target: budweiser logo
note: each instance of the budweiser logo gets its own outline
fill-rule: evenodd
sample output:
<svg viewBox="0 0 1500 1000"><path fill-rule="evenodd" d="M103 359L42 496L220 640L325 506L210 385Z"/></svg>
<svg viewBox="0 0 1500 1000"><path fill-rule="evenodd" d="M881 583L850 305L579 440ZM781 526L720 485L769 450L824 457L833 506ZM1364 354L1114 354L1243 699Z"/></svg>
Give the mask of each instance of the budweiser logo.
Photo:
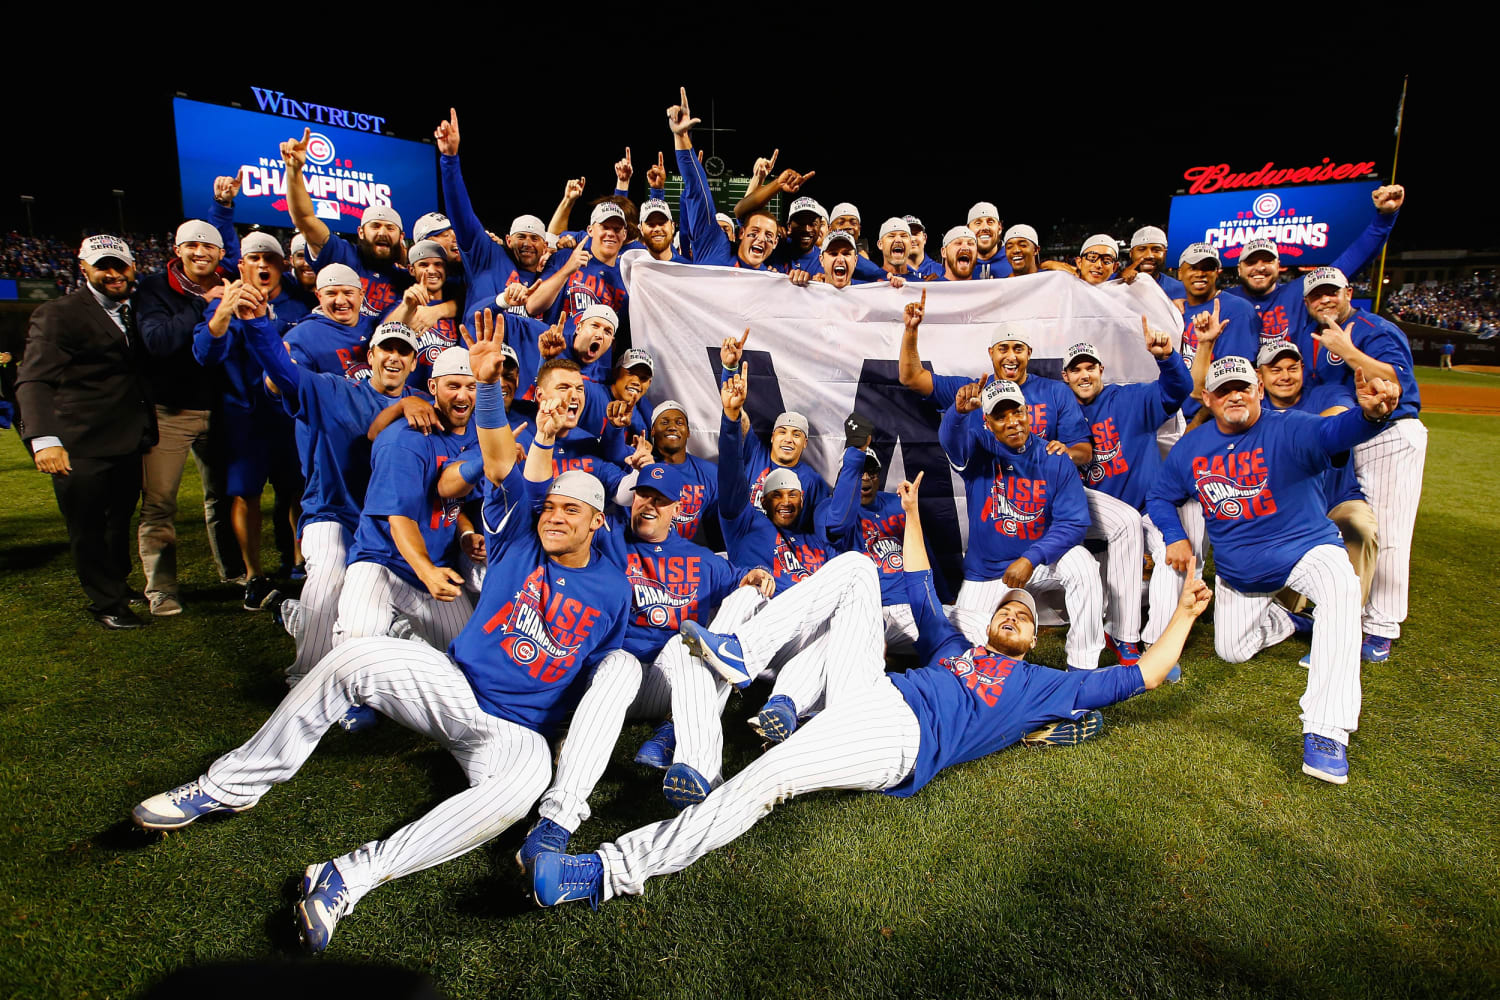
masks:
<svg viewBox="0 0 1500 1000"><path fill-rule="evenodd" d="M1337 164L1325 156L1320 165L1298 168L1279 168L1271 161L1258 170L1242 173L1231 172L1230 164L1196 166L1184 171L1183 178L1192 182L1188 190L1189 195L1248 188L1351 179L1363 176L1375 169L1375 162L1360 162Z"/></svg>

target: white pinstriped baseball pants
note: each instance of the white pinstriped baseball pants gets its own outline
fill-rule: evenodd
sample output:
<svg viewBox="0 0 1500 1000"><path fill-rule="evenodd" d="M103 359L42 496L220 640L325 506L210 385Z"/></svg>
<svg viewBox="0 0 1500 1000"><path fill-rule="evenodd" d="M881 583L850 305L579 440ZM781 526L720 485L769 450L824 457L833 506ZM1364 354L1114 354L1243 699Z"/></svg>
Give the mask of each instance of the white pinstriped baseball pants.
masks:
<svg viewBox="0 0 1500 1000"><path fill-rule="evenodd" d="M261 729L245 744L215 761L201 779L204 789L217 800L233 806L254 805L273 785L288 781L308 758L326 731L354 705L365 705L445 746L462 767L471 785L384 840L370 842L334 861L350 892L351 905L379 884L450 860L488 841L526 816L546 787L551 769L547 743L538 732L483 712L465 675L444 653L407 640L379 637L350 640L331 652L287 695Z"/></svg>
<svg viewBox="0 0 1500 1000"><path fill-rule="evenodd" d="M1154 563L1148 587L1149 616L1141 635L1143 643L1151 644L1159 640L1174 612L1187 576L1171 568L1166 562L1164 538L1148 514L1141 519L1145 543ZM1196 564L1196 575L1201 577L1205 554L1206 526L1199 501L1191 499L1178 507L1179 521L1193 550Z"/></svg>
<svg viewBox="0 0 1500 1000"><path fill-rule="evenodd" d="M347 566L338 606L338 618L333 630L333 646L353 639L387 635L399 614L407 615L417 633L427 644L437 649L445 649L462 630L472 612L469 596L462 590L452 602L438 601L423 587L415 587L382 564L360 561Z"/></svg>
<svg viewBox="0 0 1500 1000"><path fill-rule="evenodd" d="M605 865L603 898L643 892L646 878L681 870L705 854L736 839L784 799L822 789L881 790L899 784L914 768L921 735L915 715L884 672L884 645L879 582L872 562L856 552L833 559L790 593L780 596L736 633L751 671L774 661L784 645L822 635L823 656L794 656L777 680L792 674L810 675L813 683L796 685L824 699L827 707L793 734L676 818L639 829L597 849Z"/></svg>
<svg viewBox="0 0 1500 1000"><path fill-rule="evenodd" d="M304 526L300 540L307 576L300 594L301 631L295 635L296 657L286 671L288 684L296 684L333 648L333 630L338 618L339 603L344 581L348 547L352 542L352 535L338 521L317 521Z"/></svg>
<svg viewBox="0 0 1500 1000"><path fill-rule="evenodd" d="M1304 733L1313 733L1348 744L1348 734L1356 729L1361 706L1359 601L1361 588L1343 545L1315 545L1294 566L1284 583L1316 602L1307 688L1300 702ZM1280 589L1263 593L1242 593L1220 577L1216 582L1214 632L1216 654L1230 663L1243 662L1293 634L1294 628L1287 611L1273 600Z"/></svg>
<svg viewBox="0 0 1500 1000"><path fill-rule="evenodd" d="M1107 551L1095 561L1100 563L1104 602L1104 618L1107 630L1115 639L1135 643L1141 639L1141 607L1140 592L1144 566L1144 532L1141 513L1126 503L1106 493L1084 488L1091 521L1086 537L1107 542Z"/></svg>
<svg viewBox="0 0 1500 1000"><path fill-rule="evenodd" d="M1038 590L1061 587L1070 621L1065 643L1068 665L1086 669L1096 668L1104 646L1103 611L1103 590L1097 565L1091 555L1081 545L1068 549L1055 563L1035 567L1026 588L1034 593ZM965 580L949 615L950 619L972 644L980 645L986 642L988 625L1004 592L1011 588L1002 580Z"/></svg>
<svg viewBox="0 0 1500 1000"><path fill-rule="evenodd" d="M1363 630L1370 634L1392 639L1400 637L1400 625L1407 618L1411 545L1420 498L1428 435L1428 431L1418 419L1401 419L1352 451L1357 479L1376 516L1379 545L1369 597L1363 612Z"/></svg>

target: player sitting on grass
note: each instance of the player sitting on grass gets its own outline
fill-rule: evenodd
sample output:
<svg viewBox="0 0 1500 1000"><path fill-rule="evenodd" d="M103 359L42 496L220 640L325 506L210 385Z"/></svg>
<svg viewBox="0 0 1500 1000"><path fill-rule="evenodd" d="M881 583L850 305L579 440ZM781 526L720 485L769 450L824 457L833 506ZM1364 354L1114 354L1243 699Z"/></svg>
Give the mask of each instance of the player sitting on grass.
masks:
<svg viewBox="0 0 1500 1000"><path fill-rule="evenodd" d="M1190 580L1164 637L1133 666L1067 673L1023 660L1036 643L1035 604L1025 589L1009 590L990 620L985 645L971 645L946 619L933 587L917 506L918 482L900 484L905 515L904 556L923 667L886 675L879 581L871 561L856 553L839 557L789 595L781 595L733 635L720 635L685 624L684 635L722 676L754 675L790 641L825 626L831 636L826 657L795 660L786 669L813 671L827 707L784 741L680 816L639 829L586 855L542 854L536 859L532 887L540 906L585 899L595 906L603 899L643 892L646 878L678 871L744 833L780 801L824 788L881 791L901 798L915 794L942 769L982 757L1019 741L1023 734L1049 721L1072 720L1087 733L1103 724L1096 710L1160 685L1177 660L1192 623L1209 603L1210 593L1201 580Z"/></svg>

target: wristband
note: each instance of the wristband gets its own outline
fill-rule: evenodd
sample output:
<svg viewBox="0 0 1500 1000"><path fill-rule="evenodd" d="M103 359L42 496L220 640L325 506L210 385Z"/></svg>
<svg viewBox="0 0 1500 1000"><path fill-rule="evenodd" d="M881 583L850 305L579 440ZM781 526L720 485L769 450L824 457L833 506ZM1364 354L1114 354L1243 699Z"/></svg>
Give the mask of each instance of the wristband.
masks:
<svg viewBox="0 0 1500 1000"><path fill-rule="evenodd" d="M476 530L471 529L465 531L460 534L459 539L460 544L462 544L463 540L470 535L479 534Z"/></svg>
<svg viewBox="0 0 1500 1000"><path fill-rule="evenodd" d="M503 429L509 426L501 387L498 383L479 383L476 388L475 416L479 427L487 429Z"/></svg>
<svg viewBox="0 0 1500 1000"><path fill-rule="evenodd" d="M467 459L459 463L460 474L466 483L472 486L476 484L483 475L484 471L483 458Z"/></svg>

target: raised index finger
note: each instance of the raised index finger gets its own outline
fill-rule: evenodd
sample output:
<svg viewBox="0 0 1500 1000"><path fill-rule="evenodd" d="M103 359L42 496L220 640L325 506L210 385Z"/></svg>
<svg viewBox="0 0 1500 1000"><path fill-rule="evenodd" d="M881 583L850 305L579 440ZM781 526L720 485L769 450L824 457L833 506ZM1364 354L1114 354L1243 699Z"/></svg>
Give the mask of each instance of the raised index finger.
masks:
<svg viewBox="0 0 1500 1000"><path fill-rule="evenodd" d="M922 290L921 296L919 304L925 312L925 304L926 296L927 292L925 286Z"/></svg>
<svg viewBox="0 0 1500 1000"><path fill-rule="evenodd" d="M779 154L779 148L775 148L769 161L768 172L774 170L774 166Z"/></svg>
<svg viewBox="0 0 1500 1000"><path fill-rule="evenodd" d="M736 347L743 348L750 334L750 328L746 328L743 336L738 341Z"/></svg>

